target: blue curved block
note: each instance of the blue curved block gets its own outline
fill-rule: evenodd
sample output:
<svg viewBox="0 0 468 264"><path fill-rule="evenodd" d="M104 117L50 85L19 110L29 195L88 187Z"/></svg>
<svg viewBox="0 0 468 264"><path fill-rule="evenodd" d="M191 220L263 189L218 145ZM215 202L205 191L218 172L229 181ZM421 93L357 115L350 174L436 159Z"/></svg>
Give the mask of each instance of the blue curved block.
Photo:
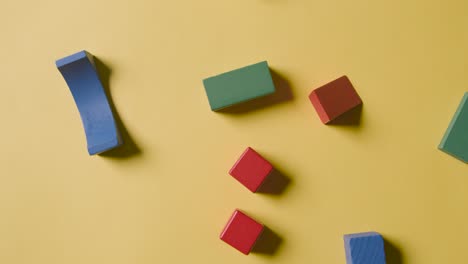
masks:
<svg viewBox="0 0 468 264"><path fill-rule="evenodd" d="M369 232L365 233L349 234L344 236L345 247L347 264L386 264L386 260L384 248L384 242L383 238L379 233L375 232Z"/></svg>
<svg viewBox="0 0 468 264"><path fill-rule="evenodd" d="M81 51L56 61L56 66L64 78L72 94L79 111L86 135L88 151L90 155L98 154L114 148L120 146L122 142L113 113L104 89L97 72L94 60L92 55L86 51Z"/></svg>

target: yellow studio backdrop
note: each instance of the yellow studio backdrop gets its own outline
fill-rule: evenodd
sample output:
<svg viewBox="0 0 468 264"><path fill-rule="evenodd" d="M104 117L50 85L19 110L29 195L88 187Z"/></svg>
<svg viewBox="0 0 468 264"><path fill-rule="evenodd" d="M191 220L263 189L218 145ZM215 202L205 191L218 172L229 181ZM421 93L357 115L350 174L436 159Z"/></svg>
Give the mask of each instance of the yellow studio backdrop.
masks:
<svg viewBox="0 0 468 264"><path fill-rule="evenodd" d="M423 264L468 263L468 170L465 164L438 150L438 145L468 85L468 2L463 0L330 1L280 0L195 1L103 0L64 1L60 0L26 1L2 0L0 12L1 51L0 70L1 163L0 171L0 263L10 264L249 263L345 263L342 234L374 230L379 232L391 243L389 263ZM85 137L78 112L66 83L55 66L55 60L83 49L88 50L106 64L111 97L132 141L131 152L105 156L87 156ZM210 111L202 83L203 78L257 62L265 59L290 88L292 99L254 108L242 113L215 113ZM352 126L326 126L321 123L307 97L311 90L343 75L347 75L364 101L360 125ZM234 208L239 208L265 224L283 239L276 253L243 255L218 239L220 232ZM247 145L255 148L292 180L282 195L253 194L228 175L228 171Z"/></svg>

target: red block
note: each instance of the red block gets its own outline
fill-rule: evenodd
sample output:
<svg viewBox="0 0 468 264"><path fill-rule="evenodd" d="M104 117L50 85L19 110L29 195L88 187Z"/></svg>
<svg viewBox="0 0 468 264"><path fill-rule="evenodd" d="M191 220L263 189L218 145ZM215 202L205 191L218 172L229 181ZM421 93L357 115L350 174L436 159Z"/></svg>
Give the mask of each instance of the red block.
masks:
<svg viewBox="0 0 468 264"><path fill-rule="evenodd" d="M349 79L345 75L327 84L312 91L309 98L323 123L326 124L348 111L362 103L361 99L353 87Z"/></svg>
<svg viewBox="0 0 468 264"><path fill-rule="evenodd" d="M273 167L270 163L254 150L252 148L248 147L241 156L231 169L229 173L232 176L245 186L252 192L256 192L261 185L269 174L273 169Z"/></svg>
<svg viewBox="0 0 468 264"><path fill-rule="evenodd" d="M245 214L238 210L235 210L233 214L222 232L219 238L244 254L248 255L253 247L258 238L262 232L264 228L264 226Z"/></svg>

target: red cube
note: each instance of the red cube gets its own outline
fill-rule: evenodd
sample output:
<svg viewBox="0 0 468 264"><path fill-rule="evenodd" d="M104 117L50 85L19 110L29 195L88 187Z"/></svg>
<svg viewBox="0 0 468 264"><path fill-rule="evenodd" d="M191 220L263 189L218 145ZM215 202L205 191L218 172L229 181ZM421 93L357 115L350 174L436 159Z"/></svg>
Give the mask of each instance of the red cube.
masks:
<svg viewBox="0 0 468 264"><path fill-rule="evenodd" d="M239 210L235 210L225 227L220 236L220 239L238 250L247 256L249 254L258 238L262 232L264 228L264 226Z"/></svg>
<svg viewBox="0 0 468 264"><path fill-rule="evenodd" d="M363 104L361 99L353 87L350 81L346 76L343 76L327 84L312 91L309 98L313 105L322 122L326 124L335 119L339 116L352 109L357 106Z"/></svg>
<svg viewBox="0 0 468 264"><path fill-rule="evenodd" d="M254 150L252 148L248 147L241 156L231 169L229 173L232 176L245 186L252 192L256 192L267 177L273 169L273 167L270 163Z"/></svg>

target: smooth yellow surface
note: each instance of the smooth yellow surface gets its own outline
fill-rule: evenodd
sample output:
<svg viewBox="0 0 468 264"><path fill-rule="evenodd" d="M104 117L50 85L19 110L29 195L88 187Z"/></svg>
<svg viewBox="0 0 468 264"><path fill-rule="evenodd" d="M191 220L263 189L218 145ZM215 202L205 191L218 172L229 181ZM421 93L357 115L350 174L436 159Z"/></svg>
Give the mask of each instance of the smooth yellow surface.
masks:
<svg viewBox="0 0 468 264"><path fill-rule="evenodd" d="M0 263L13 264L246 263L313 263L344 264L343 234L373 230L381 232L401 253L402 263L419 264L468 263L468 166L436 149L468 84L468 2L464 0L328 1L285 0L187 1L112 0L98 1L13 1L2 1L0 12L1 51L0 70L1 165L0 170ZM111 95L122 120L140 150L139 154L123 158L87 155L85 138L78 112L66 84L54 64L55 60L86 48L111 69L110 82ZM201 79L265 59L289 83L294 99L240 114L210 112ZM348 127L326 126L321 124L307 97L311 90L344 74L348 75L364 101L361 125ZM235 207L242 209L267 225L284 239L275 255L242 255L218 239L220 231ZM230 177L227 172L246 146L252 146L270 160L293 181L280 196L253 194Z"/></svg>

